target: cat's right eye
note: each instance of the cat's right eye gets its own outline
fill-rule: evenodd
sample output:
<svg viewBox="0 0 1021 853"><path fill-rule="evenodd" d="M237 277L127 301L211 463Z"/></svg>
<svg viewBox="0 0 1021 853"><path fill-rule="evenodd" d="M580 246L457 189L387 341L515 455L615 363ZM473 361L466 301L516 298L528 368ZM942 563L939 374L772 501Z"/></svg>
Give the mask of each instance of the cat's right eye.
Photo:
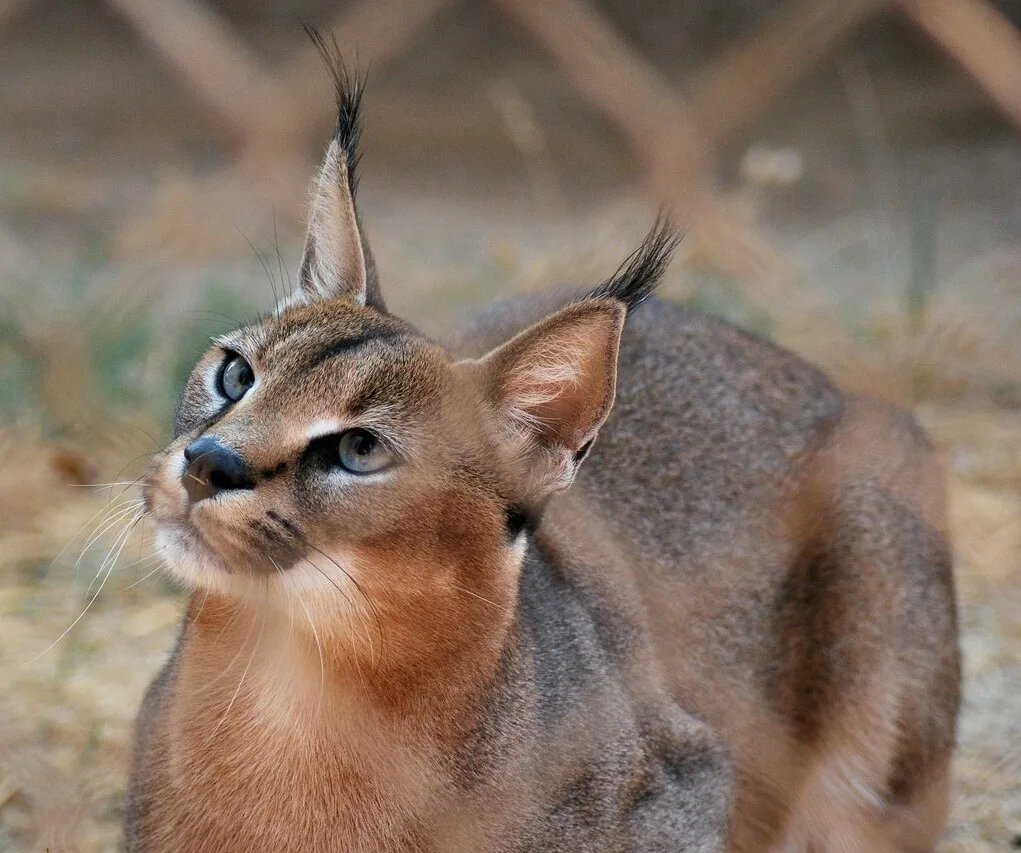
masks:
<svg viewBox="0 0 1021 853"><path fill-rule="evenodd" d="M232 354L223 362L218 378L218 385L223 395L232 402L239 401L255 382L254 372L248 362L240 355Z"/></svg>
<svg viewBox="0 0 1021 853"><path fill-rule="evenodd" d="M359 474L377 473L393 464L394 456L373 432L360 428L354 428L346 431L340 435L337 452L337 459L341 467L350 473Z"/></svg>

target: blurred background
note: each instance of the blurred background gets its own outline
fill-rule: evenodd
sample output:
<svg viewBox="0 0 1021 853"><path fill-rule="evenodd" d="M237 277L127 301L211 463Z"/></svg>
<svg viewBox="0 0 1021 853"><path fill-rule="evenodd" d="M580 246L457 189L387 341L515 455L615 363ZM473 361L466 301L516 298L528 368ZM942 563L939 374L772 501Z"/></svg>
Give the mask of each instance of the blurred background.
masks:
<svg viewBox="0 0 1021 853"><path fill-rule="evenodd" d="M494 296L558 285L595 283L613 270L664 207L689 231L664 293L769 336L822 365L841 385L910 405L931 433L948 468L958 563L966 686L947 852L1021 847L1021 44L1018 0L544 0L105 0L2 0L0 21L0 850L116 850L132 723L142 691L171 646L183 596L165 583L136 513L131 484L167 437L176 394L208 338L268 308L293 277L300 253L304 191L332 123L332 91L300 25L305 20L334 33L353 67L369 71L360 203L390 307L436 335Z"/></svg>

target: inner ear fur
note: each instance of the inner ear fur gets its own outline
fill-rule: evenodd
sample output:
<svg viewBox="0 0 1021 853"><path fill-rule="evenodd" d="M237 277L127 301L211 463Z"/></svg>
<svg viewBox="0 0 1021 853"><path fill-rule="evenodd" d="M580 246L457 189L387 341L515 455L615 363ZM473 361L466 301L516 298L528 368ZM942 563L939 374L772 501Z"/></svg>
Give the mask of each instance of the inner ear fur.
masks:
<svg viewBox="0 0 1021 853"><path fill-rule="evenodd" d="M593 299L568 306L526 330L484 357L480 364L484 392L494 409L500 428L515 453L529 457L528 463L542 482L535 484L540 491L558 491L571 483L576 468L610 412L614 400L619 343L627 309L620 301L609 299Z"/></svg>
<svg viewBox="0 0 1021 853"><path fill-rule="evenodd" d="M367 289L367 266L349 178L348 155L335 140L330 144L320 172L314 183L310 203L308 228L300 275L300 286L307 300L347 299L363 307L366 303Z"/></svg>

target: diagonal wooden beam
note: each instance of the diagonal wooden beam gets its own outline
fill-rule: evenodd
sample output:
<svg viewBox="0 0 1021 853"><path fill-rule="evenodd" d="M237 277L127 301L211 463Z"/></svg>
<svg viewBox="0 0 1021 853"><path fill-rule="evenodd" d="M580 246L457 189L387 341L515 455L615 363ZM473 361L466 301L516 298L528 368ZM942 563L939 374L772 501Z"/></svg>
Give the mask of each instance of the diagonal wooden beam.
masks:
<svg viewBox="0 0 1021 853"><path fill-rule="evenodd" d="M403 52L418 35L443 11L453 4L453 0L364 0L359 5L346 9L323 29L335 37L353 71L368 74L385 65ZM323 72L322 58L311 44L305 43L296 56L277 77L278 95L274 103L285 108L286 121L291 125L294 138L301 139L324 115L323 91L320 86L309 85L309 81L321 79Z"/></svg>
<svg viewBox="0 0 1021 853"><path fill-rule="evenodd" d="M629 140L647 167L649 189L680 221L688 225L708 261L718 268L745 278L754 278L764 286L757 295L766 299L781 290L783 280L790 277L794 265L767 244L749 224L736 220L719 199L712 175L712 151L694 109L647 62L620 39L615 29L582 0L491 0L553 56L582 97L609 117Z"/></svg>
<svg viewBox="0 0 1021 853"><path fill-rule="evenodd" d="M293 184L293 176L285 169L273 176L274 163L301 161L303 144L310 131L329 114L327 85L312 85L309 81L325 81L323 60L312 44L306 43L291 62L278 73L256 119L259 128L229 169L229 175L252 186L252 178L263 180L268 196L286 208L304 203L304 181ZM365 73L385 65L403 51L454 0L364 0L356 6L346 10L324 28L324 32L335 38L354 73Z"/></svg>
<svg viewBox="0 0 1021 853"><path fill-rule="evenodd" d="M255 56L224 19L195 0L107 0L159 54L175 73L199 99L232 140L248 138L258 130L256 108L268 92L268 79Z"/></svg>
<svg viewBox="0 0 1021 853"><path fill-rule="evenodd" d="M888 4L890 0L799 0L775 14L755 32L724 52L699 78L691 90L693 103L706 137L716 144L725 142L760 118L791 84L813 67L844 37L856 26Z"/></svg>
<svg viewBox="0 0 1021 853"><path fill-rule="evenodd" d="M328 114L324 85L310 85L311 80L325 80L321 58L311 45L304 45L293 60L273 72L263 71L230 29L229 24L190 0L109 0L117 4L173 67L180 70L183 81L217 113L240 145L239 155L222 172L174 188L167 199L154 201L149 210L123 223L116 238L120 251L146 250L152 243L195 245L189 238L179 242L181 228L196 218L183 212L186 205L215 206L223 199L246 195L256 197L273 209L298 216L303 206L307 167L302 150L307 131ZM343 12L324 29L334 35L355 69L378 68L394 58L453 0L364 0ZM216 64L206 61L224 45L228 57L221 75ZM171 20L184 5L190 7L181 21ZM204 67L193 74L187 71L193 61Z"/></svg>
<svg viewBox="0 0 1021 853"><path fill-rule="evenodd" d="M171 68L216 119L231 140L264 146L268 138L281 145L301 138L323 113L321 91L307 82L321 74L321 62L311 45L303 45L296 58L280 70L267 70L225 19L196 0L108 0ZM453 0L365 0L343 13L327 28L350 54L352 65L384 63L405 48L412 37ZM0 0L12 4L20 0Z"/></svg>
<svg viewBox="0 0 1021 853"><path fill-rule="evenodd" d="M492 0L499 7L557 61L575 88L587 101L609 117L627 137L636 143L645 144L659 136L664 125L677 123L696 133L697 120L689 105L669 86L649 63L623 42L615 29L590 6L576 0L548 0L536 3L529 0Z"/></svg>
<svg viewBox="0 0 1021 853"><path fill-rule="evenodd" d="M981 86L1017 128L1021 130L1021 35L1011 21L985 0L901 0L901 6L909 18L955 59Z"/></svg>

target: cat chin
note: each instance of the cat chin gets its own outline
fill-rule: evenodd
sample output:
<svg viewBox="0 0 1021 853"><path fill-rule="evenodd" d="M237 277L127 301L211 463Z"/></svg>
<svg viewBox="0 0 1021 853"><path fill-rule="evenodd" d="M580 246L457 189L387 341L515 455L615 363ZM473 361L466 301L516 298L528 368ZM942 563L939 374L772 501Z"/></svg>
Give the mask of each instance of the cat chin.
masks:
<svg viewBox="0 0 1021 853"><path fill-rule="evenodd" d="M181 527L160 526L156 531L156 547L174 578L189 589L222 593L237 597L254 599L258 597L265 598L267 586L273 586L272 581L267 585L266 578L246 571L238 571L223 562L195 532Z"/></svg>
<svg viewBox="0 0 1021 853"><path fill-rule="evenodd" d="M231 567L216 554L198 533L186 527L159 525L155 532L156 547L174 578L189 589L215 592L266 604L268 598L299 596L310 610L325 609L334 618L339 610L346 610L351 599L359 593L349 575L338 571L338 562L326 555L302 559L291 566L269 574ZM351 567L351 561L346 555L338 553L338 557ZM312 593L307 598L302 593Z"/></svg>

